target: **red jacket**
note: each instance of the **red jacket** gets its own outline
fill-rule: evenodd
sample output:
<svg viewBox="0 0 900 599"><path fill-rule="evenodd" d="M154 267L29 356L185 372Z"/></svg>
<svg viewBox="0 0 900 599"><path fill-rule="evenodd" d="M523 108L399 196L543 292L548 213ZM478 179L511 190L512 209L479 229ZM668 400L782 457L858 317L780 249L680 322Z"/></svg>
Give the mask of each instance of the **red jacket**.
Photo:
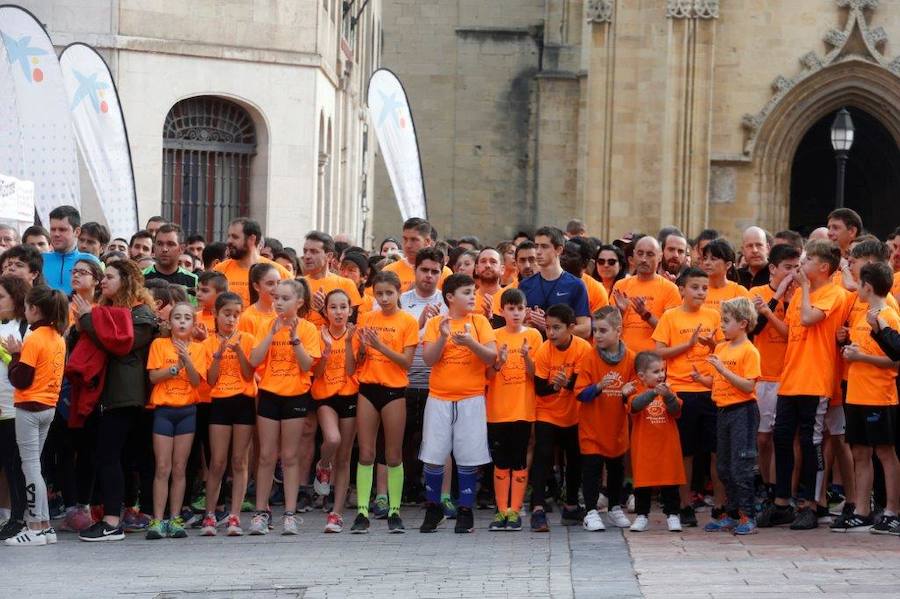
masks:
<svg viewBox="0 0 900 599"><path fill-rule="evenodd" d="M70 399L70 409L68 423L70 428L80 428L97 406L105 378L107 362L107 352L120 356L128 354L134 342L134 332L131 310L123 307L95 306L92 311L91 316L95 333L102 346L98 345L90 335L82 333L79 337L65 367L65 373L71 386Z"/></svg>

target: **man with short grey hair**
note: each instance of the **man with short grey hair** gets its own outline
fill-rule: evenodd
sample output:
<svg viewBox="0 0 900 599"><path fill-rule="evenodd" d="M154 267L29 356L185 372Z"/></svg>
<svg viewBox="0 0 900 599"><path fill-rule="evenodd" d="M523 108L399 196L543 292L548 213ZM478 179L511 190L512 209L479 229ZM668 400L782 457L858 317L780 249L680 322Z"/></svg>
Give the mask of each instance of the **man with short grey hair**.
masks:
<svg viewBox="0 0 900 599"><path fill-rule="evenodd" d="M763 229L757 226L751 226L743 231L741 252L745 263L738 271L739 283L748 289L769 283L768 255L769 251L768 235Z"/></svg>

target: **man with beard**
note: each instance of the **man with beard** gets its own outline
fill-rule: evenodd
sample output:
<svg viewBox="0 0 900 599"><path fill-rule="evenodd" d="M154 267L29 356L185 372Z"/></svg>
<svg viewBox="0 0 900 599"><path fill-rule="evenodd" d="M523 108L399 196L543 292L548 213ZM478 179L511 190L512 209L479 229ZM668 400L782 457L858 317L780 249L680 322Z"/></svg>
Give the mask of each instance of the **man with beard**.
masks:
<svg viewBox="0 0 900 599"><path fill-rule="evenodd" d="M505 325L505 320L500 312L500 294L504 291L499 282L503 272L502 256L495 248L484 248L479 252L475 268L475 278L480 282L476 293L476 312L481 313L489 320L494 329L500 328Z"/></svg>
<svg viewBox="0 0 900 599"><path fill-rule="evenodd" d="M532 276L537 272L536 247L533 241L525 239L516 247L515 254L515 258L518 280L510 286L517 287L518 283Z"/></svg>
<svg viewBox="0 0 900 599"><path fill-rule="evenodd" d="M228 281L230 291L236 293L241 296L245 306L250 306L249 283L249 270L255 263L264 262L272 264L278 271L282 280L293 278L289 271L279 264L260 255L258 246L262 236L261 226L256 221L243 217L235 219L229 224L227 238L227 251L229 257L216 265L213 270L223 273Z"/></svg>
<svg viewBox="0 0 900 599"><path fill-rule="evenodd" d="M404 258L385 266L384 270L396 273L401 280L401 290L405 291L411 289L414 284L415 276L415 262L417 254L421 249L433 246L434 242L433 228L429 222L421 218L414 217L406 220L403 225L402 238L402 246ZM444 279L453 272L448 268L444 266L439 284L439 287Z"/></svg>
<svg viewBox="0 0 900 599"><path fill-rule="evenodd" d="M308 284L311 296L311 309L307 317L315 326L320 327L327 323L321 313L325 305L325 299L328 293L335 289L343 289L349 299L351 311L356 309L362 302L356 285L349 279L333 273L328 270L336 252L335 243L331 236L321 231L311 231L306 236L304 243L302 256L304 277Z"/></svg>
<svg viewBox="0 0 900 599"><path fill-rule="evenodd" d="M198 276L179 265L179 258L184 250L182 229L178 224L167 223L158 228L154 241L154 252L155 264L144 270L144 280L162 279L171 284L183 286L190 294L194 294L197 284Z"/></svg>
<svg viewBox="0 0 900 599"><path fill-rule="evenodd" d="M766 232L758 226L750 226L743 232L742 241L742 250L745 266L737 270L739 283L748 289L768 284L770 276L768 265L768 255L770 249Z"/></svg>
<svg viewBox="0 0 900 599"><path fill-rule="evenodd" d="M687 239L682 232L677 229L669 232L661 242L663 255L659 270L659 274L665 277L670 281L674 283L683 270L688 266L689 251L689 247Z"/></svg>

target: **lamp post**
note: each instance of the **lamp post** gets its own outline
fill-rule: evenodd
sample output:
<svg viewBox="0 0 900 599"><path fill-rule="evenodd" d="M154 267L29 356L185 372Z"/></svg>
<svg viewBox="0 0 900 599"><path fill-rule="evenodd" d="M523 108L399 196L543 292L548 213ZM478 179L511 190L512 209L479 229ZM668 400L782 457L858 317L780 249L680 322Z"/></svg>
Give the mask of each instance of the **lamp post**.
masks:
<svg viewBox="0 0 900 599"><path fill-rule="evenodd" d="M831 126L831 142L836 156L837 166L836 189L835 196L837 209L844 206L844 194L846 167L849 152L854 142L854 126L850 115L846 108L842 108L837 114Z"/></svg>

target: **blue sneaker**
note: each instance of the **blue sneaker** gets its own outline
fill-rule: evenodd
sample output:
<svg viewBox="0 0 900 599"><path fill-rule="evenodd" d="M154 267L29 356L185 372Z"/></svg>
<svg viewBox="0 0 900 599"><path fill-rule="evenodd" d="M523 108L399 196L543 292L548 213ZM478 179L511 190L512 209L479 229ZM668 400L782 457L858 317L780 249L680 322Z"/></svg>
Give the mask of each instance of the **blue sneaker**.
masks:
<svg viewBox="0 0 900 599"><path fill-rule="evenodd" d="M707 532L715 532L732 531L740 524L736 520L730 517L727 513L723 512L719 519L712 519L705 525L704 530Z"/></svg>
<svg viewBox="0 0 900 599"><path fill-rule="evenodd" d="M531 513L531 530L534 532L549 532L549 526L546 514L544 510L538 510Z"/></svg>
<svg viewBox="0 0 900 599"><path fill-rule="evenodd" d="M441 501L441 506L443 510L445 518L449 520L456 519L457 515L457 507L452 500L450 496L442 496Z"/></svg>
<svg viewBox="0 0 900 599"><path fill-rule="evenodd" d="M742 516L738 525L734 528L733 533L736 535L748 535L757 533L756 519Z"/></svg>
<svg viewBox="0 0 900 599"><path fill-rule="evenodd" d="M389 511L389 505L387 496L378 495L375 500L370 510L375 519L386 519Z"/></svg>

